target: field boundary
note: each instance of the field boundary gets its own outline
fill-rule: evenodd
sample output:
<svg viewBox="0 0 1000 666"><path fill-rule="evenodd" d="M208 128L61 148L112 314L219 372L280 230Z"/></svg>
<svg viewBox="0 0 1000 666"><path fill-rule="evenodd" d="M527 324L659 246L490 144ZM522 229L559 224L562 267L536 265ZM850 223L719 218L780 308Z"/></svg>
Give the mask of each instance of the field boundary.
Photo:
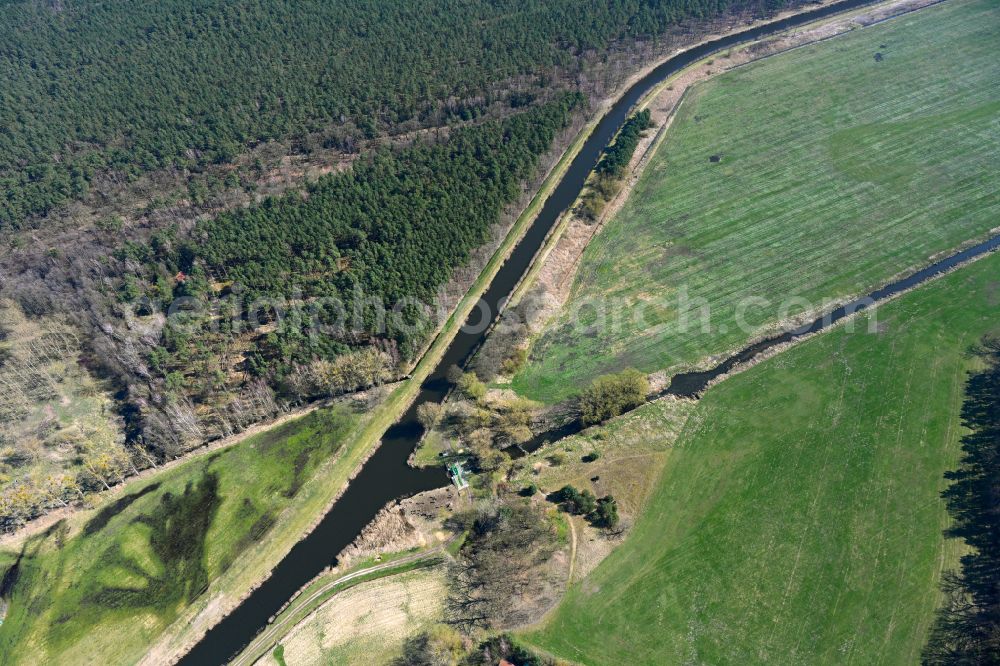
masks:
<svg viewBox="0 0 1000 666"><path fill-rule="evenodd" d="M230 666L248 666L266 654L294 631L315 612L340 593L361 584L390 577L418 569L436 566L443 562L447 544L443 544L422 552L396 560L363 568L343 575L325 584L319 589L311 593L309 597L296 604L299 599L293 599L289 606L282 610L262 632L234 659L230 662Z"/></svg>

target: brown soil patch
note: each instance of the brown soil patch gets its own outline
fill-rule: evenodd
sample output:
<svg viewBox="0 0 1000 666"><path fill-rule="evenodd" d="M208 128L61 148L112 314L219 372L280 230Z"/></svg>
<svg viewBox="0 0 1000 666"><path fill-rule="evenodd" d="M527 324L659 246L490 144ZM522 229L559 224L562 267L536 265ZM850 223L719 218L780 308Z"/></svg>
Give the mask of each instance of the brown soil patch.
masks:
<svg viewBox="0 0 1000 666"><path fill-rule="evenodd" d="M358 538L337 556L338 568L346 569L359 560L372 556L437 545L448 538L442 522L457 509L465 506L468 501L468 495L462 496L452 485L442 488L425 492L390 505L382 509L373 521L367 525Z"/></svg>
<svg viewBox="0 0 1000 666"><path fill-rule="evenodd" d="M408 636L443 617L446 582L443 567L414 571L359 585L336 595L320 607L289 633L281 643L284 647L286 664L371 663L386 663L399 652L403 642ZM258 660L257 664L277 664L276 660L270 655Z"/></svg>

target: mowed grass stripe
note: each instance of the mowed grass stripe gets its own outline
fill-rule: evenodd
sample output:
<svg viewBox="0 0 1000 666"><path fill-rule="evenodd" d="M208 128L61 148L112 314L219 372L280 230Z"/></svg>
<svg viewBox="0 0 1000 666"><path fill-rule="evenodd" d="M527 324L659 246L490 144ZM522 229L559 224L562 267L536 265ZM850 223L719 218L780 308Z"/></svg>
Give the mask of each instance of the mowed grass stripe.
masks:
<svg viewBox="0 0 1000 666"><path fill-rule="evenodd" d="M1000 334L1000 255L991 255L877 309L879 333L870 333L863 318L853 332L841 325L714 387L703 398L670 456L658 485L628 539L585 579L572 587L548 623L525 638L555 654L587 664L762 663L856 664L916 664L940 597L937 586L943 569L954 565L958 547L941 535L948 519L939 495L946 483L942 474L957 462L964 380L978 361L969 351L985 335Z"/></svg>
<svg viewBox="0 0 1000 666"><path fill-rule="evenodd" d="M597 374L632 365L647 371L686 368L739 347L785 318L847 296L867 292L892 277L926 263L929 257L987 233L1000 219L1000 67L994 48L1000 41L1000 8L994 0L954 0L720 75L691 91L667 136L625 206L587 248L568 304L534 344L531 362L515 379L514 387L529 397L550 401L564 399ZM704 298L712 310L711 330L680 326L679 295L684 291L692 303ZM588 314L579 326L572 323L580 304L616 298L603 319ZM736 325L736 305L749 296L767 299L771 305L748 309L749 332ZM645 319L632 320L639 305L645 307ZM722 155L722 162L710 163L710 155ZM785 298L803 298L783 308ZM609 326L608 317L624 323Z"/></svg>

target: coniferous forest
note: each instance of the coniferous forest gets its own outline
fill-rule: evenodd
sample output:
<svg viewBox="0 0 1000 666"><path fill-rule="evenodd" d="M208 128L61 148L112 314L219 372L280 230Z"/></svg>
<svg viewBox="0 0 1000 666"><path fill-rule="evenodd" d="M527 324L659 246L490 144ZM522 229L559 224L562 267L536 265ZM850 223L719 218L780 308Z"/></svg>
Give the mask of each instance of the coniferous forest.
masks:
<svg viewBox="0 0 1000 666"><path fill-rule="evenodd" d="M356 0L329 2L315 0L185 1L99 2L87 0L4 2L0 41L0 226L16 226L86 192L95 173L109 169L128 178L153 169L228 161L250 145L272 139L313 136L327 145L350 144L356 137L436 125L451 117L471 119L507 88L496 85L516 77L572 67L575 53L605 48L616 40L654 35L680 20L716 15L736 3L732 0L615 0L579 3L572 0L469 2L446 0ZM788 4L780 0L760 0L764 10Z"/></svg>
<svg viewBox="0 0 1000 666"><path fill-rule="evenodd" d="M459 294L504 222L512 220L542 173L594 109L589 95L607 95L645 58L684 43L730 12L759 16L793 3L789 0L497 0L298 0L98 2L94 0L0 0L0 343L0 446L13 453L0 459L0 499L19 492L13 523L56 505L32 490L33 479L57 470L74 478L86 460L117 461L95 487L266 419L297 404L397 379L416 358L437 323L425 307L443 288ZM344 313L374 300L399 311L386 318L365 309L345 327ZM629 133L606 156L628 147ZM297 167L312 158L313 173ZM54 405L64 417L50 419Z"/></svg>
<svg viewBox="0 0 1000 666"><path fill-rule="evenodd" d="M215 217L196 227L190 238L158 252L147 245L122 250L147 268L143 298L162 300L150 306L166 309L179 295L213 300L210 281L239 285L243 304L292 301L277 329L254 343L250 366L254 373L279 378L315 358L332 358L347 351L352 343L385 339L402 360L410 360L430 329L428 314L415 303L431 304L437 288L485 241L504 207L517 199L520 187L582 100L580 94L570 94L512 117L456 130L442 143L423 143L399 150L380 150L346 172L325 177L305 190ZM190 350L187 344L153 348L163 367L190 370ZM397 307L399 318L377 322L373 302L389 310ZM164 293L153 286L180 272L186 278ZM347 321L345 314L357 311L363 316ZM319 324L327 334L308 335ZM208 347L206 357L219 353Z"/></svg>

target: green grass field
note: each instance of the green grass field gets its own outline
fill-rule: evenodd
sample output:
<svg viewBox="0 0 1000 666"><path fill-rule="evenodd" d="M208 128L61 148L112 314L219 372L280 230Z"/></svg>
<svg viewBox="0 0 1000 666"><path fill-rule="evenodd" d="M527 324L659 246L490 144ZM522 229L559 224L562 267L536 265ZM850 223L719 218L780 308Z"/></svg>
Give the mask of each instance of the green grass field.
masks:
<svg viewBox="0 0 1000 666"><path fill-rule="evenodd" d="M527 397L552 402L568 397L596 375L632 365L646 371L689 367L739 347L779 321L822 306L826 300L862 293L907 269L927 263L930 256L985 234L1000 221L1000 175L996 147L1000 139L1000 5L994 0L950 0L945 3L725 73L691 89L671 129L625 205L586 249L569 303L534 343L530 364L514 379L514 388ZM747 297L765 298L769 304L751 303L745 314L748 327L737 326L737 305ZM711 307L710 327L702 329L695 310L703 303ZM689 326L684 326L682 294L686 294ZM805 299L783 307L791 296ZM578 309L582 309L578 324L571 324Z"/></svg>
<svg viewBox="0 0 1000 666"><path fill-rule="evenodd" d="M942 474L957 462L964 380L977 361L969 350L986 334L1000 334L1000 255L993 255L878 309L879 333L868 333L863 319L853 333L842 327L811 339L708 390L671 454L647 508L626 542L569 593L547 625L527 635L528 640L558 655L587 664L761 663L846 664L916 664L938 600L941 569L954 563L956 545L941 536L948 517L938 494L946 484Z"/></svg>
<svg viewBox="0 0 1000 666"><path fill-rule="evenodd" d="M244 554L260 543L280 520L282 511L309 496L302 486L339 448L360 421L346 406L320 410L253 437L239 445L205 455L129 488L128 492L92 512L61 523L25 541L7 618L0 629L0 663L132 663L138 660L163 630L196 600L204 601L204 590L230 570ZM0 562L16 559L18 553L3 553Z"/></svg>

